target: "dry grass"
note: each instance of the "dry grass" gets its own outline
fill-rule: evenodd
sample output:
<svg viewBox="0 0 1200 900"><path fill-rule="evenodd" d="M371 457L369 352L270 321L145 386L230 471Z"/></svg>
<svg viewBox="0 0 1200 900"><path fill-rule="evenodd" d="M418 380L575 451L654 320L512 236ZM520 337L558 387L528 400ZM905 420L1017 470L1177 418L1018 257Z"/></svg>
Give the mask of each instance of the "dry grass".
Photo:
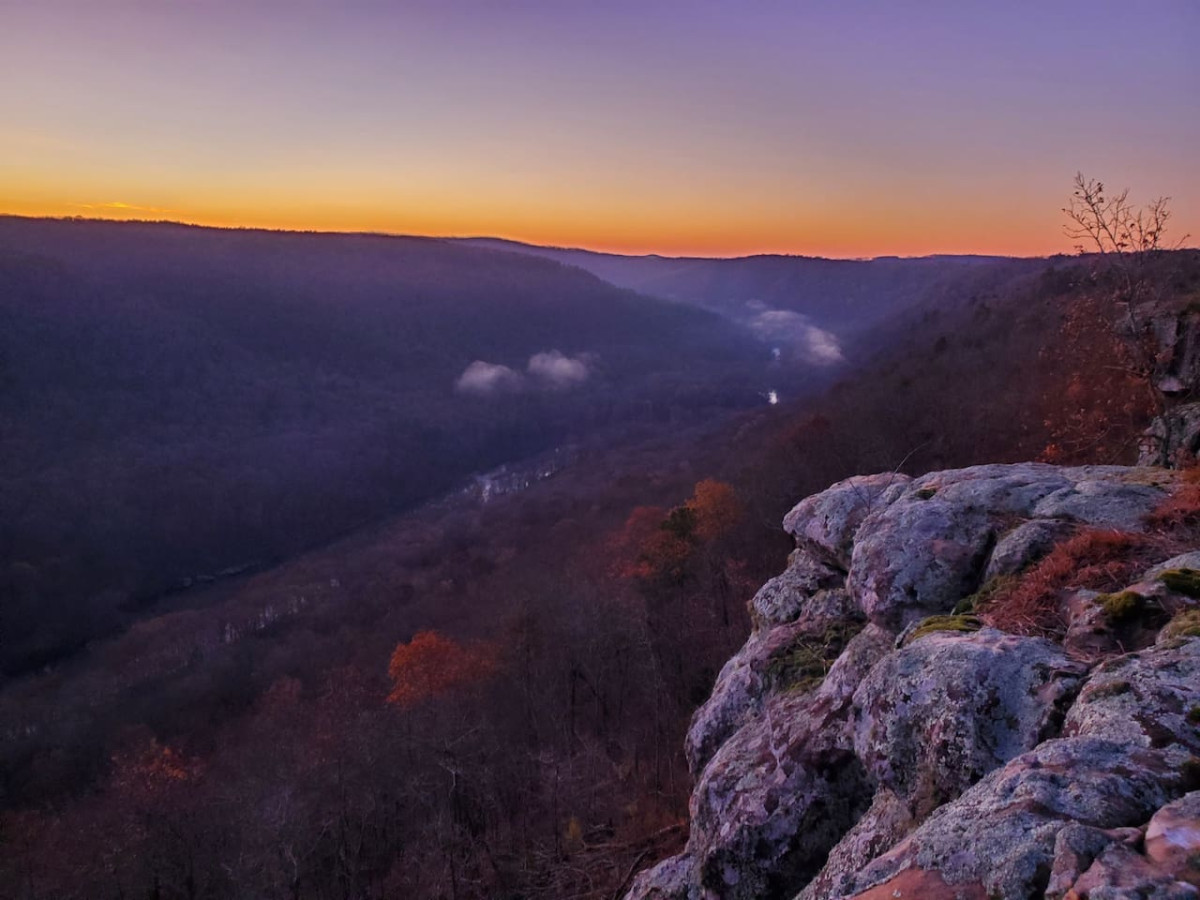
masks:
<svg viewBox="0 0 1200 900"><path fill-rule="evenodd" d="M1068 626L1065 602L1070 591L1088 589L1110 594L1120 592L1151 565L1200 545L1200 470L1198 466L1183 471L1174 489L1145 519L1148 529L1145 534L1099 529L1081 529L1011 583L1002 585L988 596L977 611L981 618L990 625L1015 633L1061 638Z"/></svg>
<svg viewBox="0 0 1200 900"><path fill-rule="evenodd" d="M1159 559L1168 542L1161 537L1111 530L1085 529L1060 544L1010 586L995 593L980 612L981 618L990 625L1014 633L1060 638L1066 631L1067 623L1063 602L1066 591L1085 588L1107 592L1120 590L1149 565Z"/></svg>
<svg viewBox="0 0 1200 900"><path fill-rule="evenodd" d="M1165 499L1146 519L1153 528L1170 532L1177 532L1187 529L1194 529L1200 526L1200 465L1183 470L1181 477L1182 484Z"/></svg>

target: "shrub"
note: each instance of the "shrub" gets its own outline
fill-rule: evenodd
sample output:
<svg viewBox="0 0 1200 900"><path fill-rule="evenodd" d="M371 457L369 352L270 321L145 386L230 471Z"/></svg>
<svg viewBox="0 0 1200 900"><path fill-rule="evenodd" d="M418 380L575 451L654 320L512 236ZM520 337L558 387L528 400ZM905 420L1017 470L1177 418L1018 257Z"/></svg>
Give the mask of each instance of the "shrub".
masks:
<svg viewBox="0 0 1200 900"><path fill-rule="evenodd" d="M1114 590L1122 587L1145 566L1153 562L1152 551L1161 543L1145 535L1111 530L1086 529L1056 546L1048 555L1008 586L995 592L980 612L985 622L1003 630L1029 635L1060 636L1066 632L1067 624L1062 604L1063 594L1068 589Z"/></svg>
<svg viewBox="0 0 1200 900"><path fill-rule="evenodd" d="M490 677L497 670L497 659L493 648L483 644L461 644L431 629L416 633L410 642L397 645L390 659L388 673L394 684L387 700L402 707L410 707L464 686Z"/></svg>
<svg viewBox="0 0 1200 900"><path fill-rule="evenodd" d="M1170 531L1200 525L1200 484L1194 482L1195 476L1185 475L1185 483L1162 501L1147 517L1148 524Z"/></svg>

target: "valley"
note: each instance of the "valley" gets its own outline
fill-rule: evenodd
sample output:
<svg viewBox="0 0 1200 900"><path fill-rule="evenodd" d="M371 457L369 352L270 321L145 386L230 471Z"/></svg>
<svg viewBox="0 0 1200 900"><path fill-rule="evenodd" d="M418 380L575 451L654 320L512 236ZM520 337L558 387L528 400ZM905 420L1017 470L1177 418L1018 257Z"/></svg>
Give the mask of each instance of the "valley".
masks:
<svg viewBox="0 0 1200 900"><path fill-rule="evenodd" d="M1075 261L1003 261L974 270L958 290L887 310L876 330L838 340L845 360L830 368L772 359L771 345L722 315L621 292L559 266L491 252L430 270L463 284L471 265L516 266L612 306L593 328L574 331L578 304L545 319L549 298L534 292L527 317L506 316L512 350L487 350L460 316L444 339L519 376L518 385L479 397L455 389L466 362L397 371L395 361L426 352L420 340L447 311L452 295L399 321L374 360L327 343L322 316L345 327L347 306L308 298L289 262L262 262L274 236L249 234L256 247L235 264L274 289L277 306L252 356L217 357L200 380L178 370L181 356L150 351L164 337L201 356L227 352L223 340L196 341L242 307L210 308L202 295L164 310L154 332L118 324L132 274L79 276L96 251L86 239L57 275L28 273L48 237L27 240L7 274L42 304L4 307L25 337L69 363L40 385L31 373L49 371L12 340L5 347L9 460L22 479L7 482L6 615L33 634L74 634L49 657L14 667L0 690L3 827L26 849L0 856L0 872L42 896L81 897L101 878L117 896L151 885L215 896L245 885L264 895L610 897L627 885L634 869L682 848L690 778L681 747L689 718L750 628L745 602L784 565L789 546L778 520L796 499L854 472L911 471L1043 456L1128 460L1148 415L1133 384L1094 362L1101 331L1064 344L1061 323L1087 291ZM562 360L585 359L568 334L588 334L587 381L548 390L520 360L563 345ZM1081 379L1110 402L1108 417L1063 432L1065 386ZM95 549L59 563L51 529L31 542L30 519L76 522L60 535ZM101 489L133 465L150 505L110 505ZM168 278L160 252L184 254L171 266L212 264L170 230L147 267ZM62 436L102 403L124 434ZM370 465L376 433L410 442L417 421L442 428ZM1184 254L1173 277L1180 297L1195 289L1200 266ZM407 286L415 262L444 251L423 246L383 283ZM356 254L351 292L334 294L376 304ZM313 344L272 343L273 328L304 329ZM216 436L242 459L205 458L203 448ZM398 667L414 666L415 687L397 699ZM278 495L237 472L271 472ZM139 587L92 600L101 584L131 585ZM130 365L159 376L122 382ZM182 460L200 478L177 482ZM260 562L250 571L224 571L249 558ZM356 239L335 239L339 258ZM68 832L76 850L61 864ZM312 398L312 378L331 385ZM57 584L45 573L74 568Z"/></svg>

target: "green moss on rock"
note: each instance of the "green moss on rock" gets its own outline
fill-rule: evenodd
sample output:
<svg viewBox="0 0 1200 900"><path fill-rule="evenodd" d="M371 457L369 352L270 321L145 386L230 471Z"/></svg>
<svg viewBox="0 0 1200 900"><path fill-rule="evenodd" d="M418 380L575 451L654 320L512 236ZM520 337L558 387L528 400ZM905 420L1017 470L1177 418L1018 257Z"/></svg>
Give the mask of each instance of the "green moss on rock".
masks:
<svg viewBox="0 0 1200 900"><path fill-rule="evenodd" d="M823 679L827 671L827 663L820 647L807 644L802 644L792 648L786 653L772 659L768 665L767 680L771 687L778 690L806 690L819 684Z"/></svg>
<svg viewBox="0 0 1200 900"><path fill-rule="evenodd" d="M1090 697L1094 700L1117 696L1128 693L1132 690L1132 686L1130 682L1121 680L1112 682L1095 689Z"/></svg>
<svg viewBox="0 0 1200 900"><path fill-rule="evenodd" d="M1110 624L1117 625L1126 623L1139 617L1145 610L1145 598L1139 593L1132 591L1123 591L1118 593L1100 595L1096 598L1102 609L1106 618Z"/></svg>
<svg viewBox="0 0 1200 900"><path fill-rule="evenodd" d="M1166 570L1157 577L1170 591L1193 598L1200 598L1200 571L1188 568Z"/></svg>
<svg viewBox="0 0 1200 900"><path fill-rule="evenodd" d="M951 614L934 616L924 619L907 636L904 642L905 647L924 636L938 632L946 632L969 633L980 630L984 623L977 617L973 615Z"/></svg>
<svg viewBox="0 0 1200 900"><path fill-rule="evenodd" d="M1163 628L1163 636L1168 639L1177 638L1200 637L1200 610L1190 610L1179 613Z"/></svg>
<svg viewBox="0 0 1200 900"><path fill-rule="evenodd" d="M864 626L866 622L859 620L846 620L828 626L821 635L806 636L768 661L765 676L766 683L772 690L802 691L809 690L822 682L829 669L849 642Z"/></svg>

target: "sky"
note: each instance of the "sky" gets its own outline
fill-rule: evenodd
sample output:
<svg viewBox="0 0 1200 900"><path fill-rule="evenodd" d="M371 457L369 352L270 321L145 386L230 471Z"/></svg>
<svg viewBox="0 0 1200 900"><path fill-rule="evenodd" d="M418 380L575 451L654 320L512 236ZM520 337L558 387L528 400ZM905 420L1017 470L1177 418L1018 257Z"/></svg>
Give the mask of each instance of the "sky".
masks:
<svg viewBox="0 0 1200 900"><path fill-rule="evenodd" d="M481 235L631 253L726 255L772 252L848 257L968 252L1037 255L1073 251L1062 212L1077 170L1129 191L1137 204L1169 194L1174 215L1168 237L1200 236L1200 0L923 2L625 2L404 2L400 0L0 0L0 213L174 220L216 225L459 236Z"/></svg>

